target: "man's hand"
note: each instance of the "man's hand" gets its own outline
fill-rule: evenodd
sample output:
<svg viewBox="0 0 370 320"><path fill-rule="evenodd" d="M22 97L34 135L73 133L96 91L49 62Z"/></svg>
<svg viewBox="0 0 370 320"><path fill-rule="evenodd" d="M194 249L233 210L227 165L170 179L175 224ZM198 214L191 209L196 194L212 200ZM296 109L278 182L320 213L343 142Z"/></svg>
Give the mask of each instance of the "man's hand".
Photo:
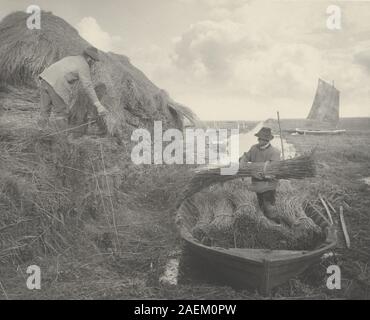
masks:
<svg viewBox="0 0 370 320"><path fill-rule="evenodd" d="M102 117L106 116L108 113L108 111L100 102L95 104L97 109L98 115Z"/></svg>
<svg viewBox="0 0 370 320"><path fill-rule="evenodd" d="M39 128L44 129L46 128L49 123L49 122L48 118L47 118L40 116L37 121L37 124Z"/></svg>
<svg viewBox="0 0 370 320"><path fill-rule="evenodd" d="M259 172L252 174L253 177L259 180L274 180L277 178L273 175L266 175L262 173L264 172Z"/></svg>
<svg viewBox="0 0 370 320"><path fill-rule="evenodd" d="M98 109L98 115L102 117L106 116L108 114L108 110L103 106L102 107Z"/></svg>
<svg viewBox="0 0 370 320"><path fill-rule="evenodd" d="M255 172L257 173L253 173L252 176L254 178L260 180L264 180L265 178L265 174L264 176L263 172Z"/></svg>
<svg viewBox="0 0 370 320"><path fill-rule="evenodd" d="M266 174L265 179L270 180L276 180L276 177L273 175L267 175Z"/></svg>

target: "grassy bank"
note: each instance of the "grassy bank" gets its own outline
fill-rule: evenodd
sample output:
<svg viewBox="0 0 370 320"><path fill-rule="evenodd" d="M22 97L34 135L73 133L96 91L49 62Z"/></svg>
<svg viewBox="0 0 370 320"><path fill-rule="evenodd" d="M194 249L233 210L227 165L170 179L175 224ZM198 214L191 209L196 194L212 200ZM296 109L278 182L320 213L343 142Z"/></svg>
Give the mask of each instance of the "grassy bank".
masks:
<svg viewBox="0 0 370 320"><path fill-rule="evenodd" d="M17 258L2 264L0 279L2 286L0 297L14 299L102 299L106 298L117 299L150 298L177 299L235 299L263 299L255 292L239 291L215 282L202 272L190 256L181 259L180 282L175 288L161 285L158 280L163 271L168 255L182 246L174 225L175 203L182 191L184 178L189 174L187 166L151 166L136 168L124 162L127 167L124 175L118 173L120 183L112 183L110 191L114 196L113 209L110 202L111 196L103 193L103 199L97 189L98 213L89 212L91 216L76 217L70 216L70 221L64 220L64 230L52 217L44 216L44 226L53 227L49 236L55 236L54 231L58 231L64 240L53 245L46 237L46 248L31 252L15 250ZM307 181L307 187L331 198L336 209L343 204L345 216L351 239L351 250L346 248L339 228L339 246L335 251L335 256L312 268L302 276L272 291L272 298L313 298L329 299L338 298L350 299L357 298L369 298L370 271L368 267L370 242L370 217L368 211L370 204L370 187L361 182L360 178L370 176L370 136L369 132L349 133L345 135L328 137L302 136L286 136L287 141L294 144L298 151L303 152L315 148L318 162L318 176ZM40 265L42 272L42 289L30 291L26 287L26 267L32 264ZM326 267L331 264L338 264L342 272L342 289L331 291L326 288ZM105 154L110 152L105 164L109 169L114 162L112 156L116 153L102 141ZM40 158L44 161L37 164L51 168L55 165L52 159ZM59 171L67 174L66 183L77 176L70 171ZM26 172L24 163L20 159L15 172L19 176L21 167ZM107 181L103 179L97 183L106 193ZM93 161L97 172L102 163L101 157ZM29 157L38 148L29 150L18 157ZM6 191L17 190L8 182ZM31 234L21 233L17 236L26 238ZM92 174L94 166L90 165L86 167ZM116 216L115 226L112 221L112 212ZM37 190L37 194L40 198L43 190ZM28 164L28 171L35 169ZM71 155L65 164L73 160ZM334 215L334 221L338 221L338 216ZM107 170L115 177L114 171ZM55 252L50 248L55 246ZM4 245L0 251L4 252Z"/></svg>

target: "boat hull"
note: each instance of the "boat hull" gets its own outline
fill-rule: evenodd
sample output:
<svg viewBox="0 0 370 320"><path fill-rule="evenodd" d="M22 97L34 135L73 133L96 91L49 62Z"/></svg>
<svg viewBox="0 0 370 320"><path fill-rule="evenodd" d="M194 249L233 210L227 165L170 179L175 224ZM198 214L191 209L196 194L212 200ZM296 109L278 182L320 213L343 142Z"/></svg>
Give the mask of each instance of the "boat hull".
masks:
<svg viewBox="0 0 370 320"><path fill-rule="evenodd" d="M305 271L307 268L320 261L321 256L326 252L332 249L335 245L334 241L315 251L291 251L255 249L225 249L205 246L198 242L183 236L185 243L185 249L196 259L200 262L221 281L237 288L257 289L262 295L269 295L273 288L282 284Z"/></svg>
<svg viewBox="0 0 370 320"><path fill-rule="evenodd" d="M325 242L315 249L310 251L277 250L263 249L235 248L229 248L213 247L204 245L194 238L190 232L192 223L185 217L177 216L177 224L184 242L184 249L209 273L213 273L215 279L237 288L246 288L259 291L262 295L269 295L272 289L299 275L312 265L320 261L323 254L331 250L336 246L337 240L336 231L333 226L327 224L323 226L327 235ZM193 209L186 199L184 205L187 210ZM310 217L316 222L316 216Z"/></svg>

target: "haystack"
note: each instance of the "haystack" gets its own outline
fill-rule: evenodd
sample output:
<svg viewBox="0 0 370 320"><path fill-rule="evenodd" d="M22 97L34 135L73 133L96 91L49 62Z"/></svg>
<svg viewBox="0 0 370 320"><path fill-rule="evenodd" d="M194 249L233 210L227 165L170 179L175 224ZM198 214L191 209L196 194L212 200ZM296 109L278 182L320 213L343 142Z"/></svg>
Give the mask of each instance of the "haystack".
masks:
<svg viewBox="0 0 370 320"><path fill-rule="evenodd" d="M16 12L5 17L0 24L0 84L2 88L23 87L30 88L32 92L36 92L38 75L48 66L66 56L81 54L84 48L90 45L87 41L82 38L75 29L62 19L49 12L43 11L41 15L42 29L27 29L26 20L29 15L24 12ZM171 127L177 127L182 128L183 108L171 99L166 92L156 86L139 70L132 65L126 56L113 53L107 53L99 51L101 61L95 65L92 71L93 86L102 83L106 85L110 103L108 105L109 113L107 120L109 133L126 133L125 138L129 138L130 133L127 128L139 127L151 129L154 120L162 120L164 128ZM74 92L75 102L82 93L80 88ZM28 91L24 98L30 95ZM194 114L193 119L197 118Z"/></svg>
<svg viewBox="0 0 370 320"><path fill-rule="evenodd" d="M80 37L77 31L62 19L47 12L42 12L40 30L29 30L26 26L27 13L17 12L4 18L0 23L0 105L3 109L0 121L0 270L10 264L28 261L51 254L62 255L69 247L77 256L98 252L102 242L110 242L106 247L116 249L121 245L127 247L134 243L137 250L138 233L153 228L153 218L144 210L135 208L140 205L154 207L153 203L148 204L151 192L165 191L165 199L153 197L163 205L168 201L172 203L177 192L176 187L167 188L183 168L167 166L135 165L129 156L134 143L130 139L132 131L137 127L151 130L155 120L161 120L164 128L182 128L183 114L176 111L177 105L164 90L157 87L123 55L100 52L101 60L92 71L92 78L95 89L103 104L109 108L108 130L112 135L119 134L122 141L120 145L111 137L91 137L86 135L72 140L67 138L67 133L41 130L36 126L39 98L37 83L38 76L47 66L68 55L78 55L90 44ZM75 99L73 109L86 110L90 102L80 88L74 93ZM130 226L130 232L121 233L117 225ZM109 238L113 241L99 241ZM77 118L82 114L75 113Z"/></svg>

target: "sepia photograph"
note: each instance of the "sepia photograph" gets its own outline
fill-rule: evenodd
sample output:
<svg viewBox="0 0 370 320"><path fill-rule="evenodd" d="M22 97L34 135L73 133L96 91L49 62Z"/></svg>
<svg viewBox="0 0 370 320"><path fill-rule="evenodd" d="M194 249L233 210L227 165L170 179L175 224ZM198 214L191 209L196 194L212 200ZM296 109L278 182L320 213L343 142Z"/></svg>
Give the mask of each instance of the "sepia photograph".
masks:
<svg viewBox="0 0 370 320"><path fill-rule="evenodd" d="M242 312L247 300L370 300L370 1L284 0L64 0L0 0L0 300L110 300L131 301L128 315L141 318L201 315L232 316Z"/></svg>

